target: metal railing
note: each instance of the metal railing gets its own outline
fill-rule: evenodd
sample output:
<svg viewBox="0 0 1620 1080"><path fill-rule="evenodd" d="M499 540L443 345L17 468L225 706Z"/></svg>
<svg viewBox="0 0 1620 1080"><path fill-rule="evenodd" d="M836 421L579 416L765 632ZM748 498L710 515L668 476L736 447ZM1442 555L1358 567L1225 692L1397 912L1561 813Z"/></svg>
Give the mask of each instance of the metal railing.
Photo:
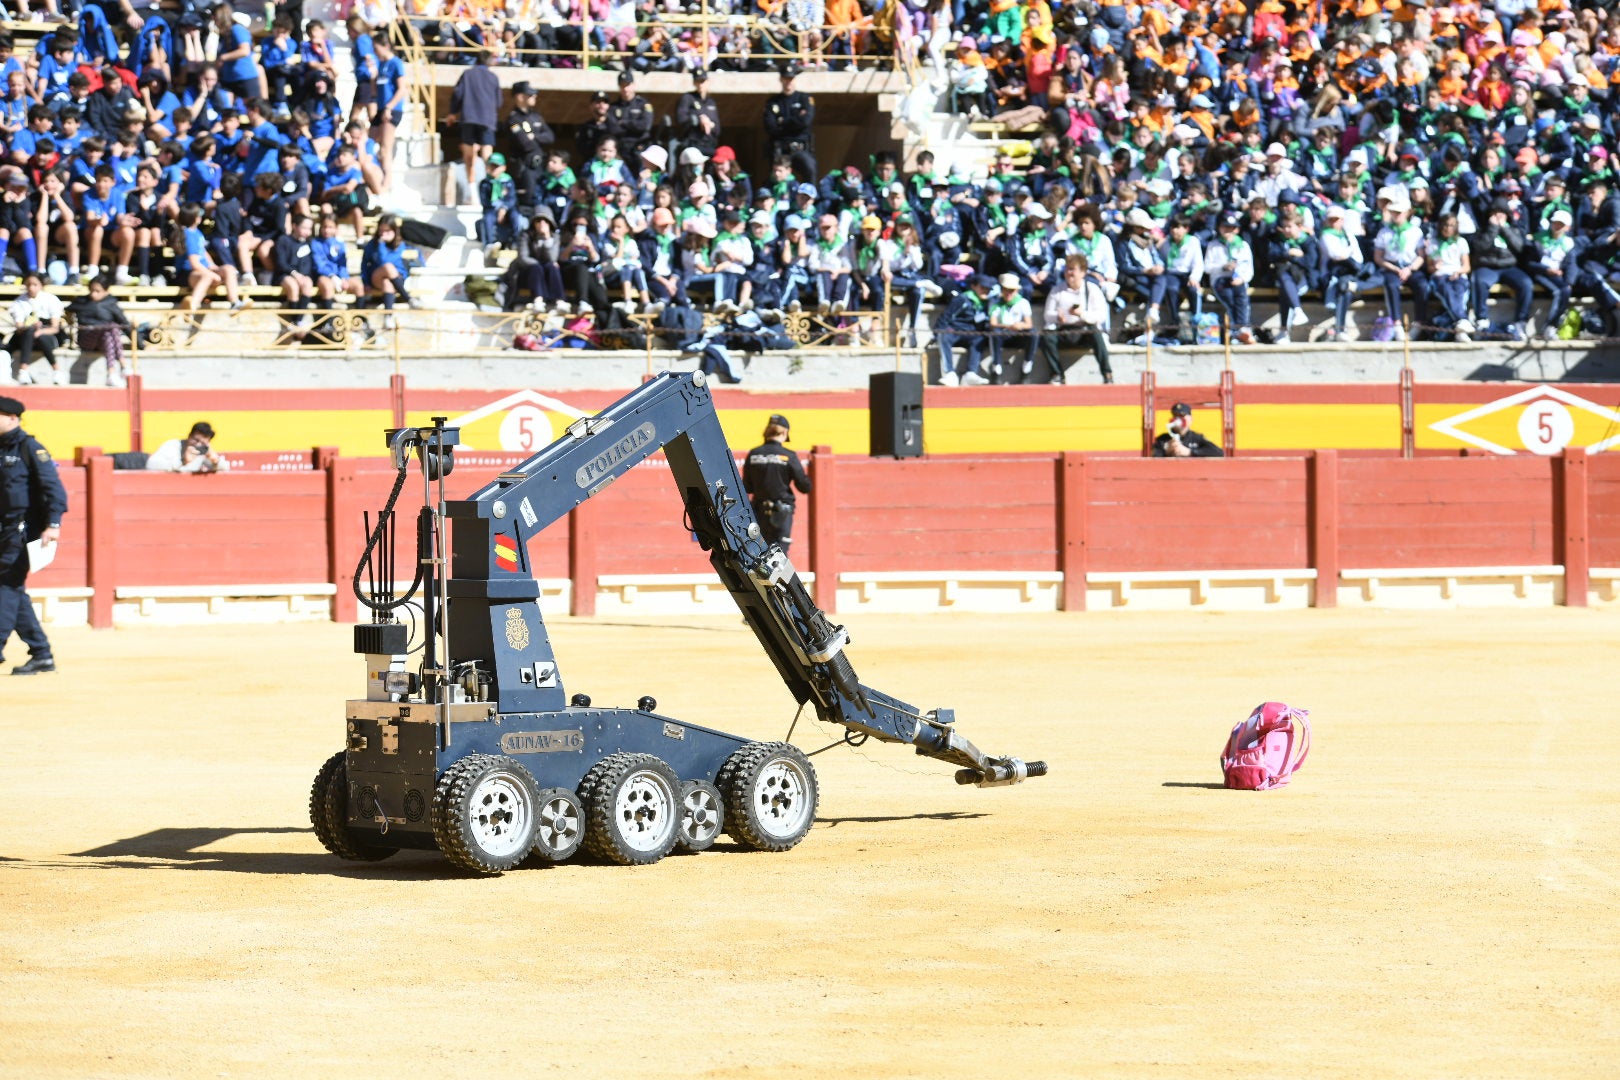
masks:
<svg viewBox="0 0 1620 1080"><path fill-rule="evenodd" d="M700 54L707 66L719 61L741 65L763 60L771 65L792 61L809 70L825 70L838 63L856 69L901 70L904 62L898 49L863 51L865 43L879 40L868 20L847 26L794 27L784 20L711 11L706 1L696 13L659 13L658 24L674 32L695 31L706 45ZM635 47L653 24L639 21L634 24L604 24L594 20L586 9L581 22L568 24L580 34L579 49L509 47L501 44L502 56L524 62L532 60L547 61L527 66L554 67L559 60L573 61L580 67L634 64ZM448 62L437 59L446 56L474 57L492 46L465 37L458 43L425 45L421 37L423 27L439 27L445 21L431 16L407 15L402 18L411 28L412 46L427 62ZM738 30L761 46L757 51L710 50L707 43ZM630 31L630 45L604 48L592 42L595 30L616 38ZM651 70L691 71L691 66L681 62L677 67Z"/></svg>

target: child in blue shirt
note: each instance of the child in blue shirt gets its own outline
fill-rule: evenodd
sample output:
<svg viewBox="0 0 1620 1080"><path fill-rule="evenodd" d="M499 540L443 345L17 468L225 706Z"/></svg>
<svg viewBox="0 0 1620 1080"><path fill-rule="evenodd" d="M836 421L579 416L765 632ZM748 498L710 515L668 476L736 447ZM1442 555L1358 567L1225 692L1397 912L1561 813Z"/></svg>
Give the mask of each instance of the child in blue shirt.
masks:
<svg viewBox="0 0 1620 1080"><path fill-rule="evenodd" d="M81 276L87 280L99 275L103 243L123 209L123 197L114 195L115 175L111 166L103 165L96 170L93 188L82 195L80 210L81 249L85 254L85 263L80 269Z"/></svg>
<svg viewBox="0 0 1620 1080"><path fill-rule="evenodd" d="M292 91L298 79L301 56L299 44L292 40L292 22L283 15L275 19L271 36L260 48L259 61L265 77L268 93L268 100L273 104L288 103L292 97Z"/></svg>
<svg viewBox="0 0 1620 1080"><path fill-rule="evenodd" d="M351 119L369 127L376 108L378 67L377 54L369 26L357 15L351 15L347 21L351 55L356 86L351 106Z"/></svg>
<svg viewBox="0 0 1620 1080"><path fill-rule="evenodd" d="M186 168L186 176L180 195L181 204L194 203L206 209L210 208L218 198L223 171L215 161L216 145L214 137L206 134L197 138L192 145ZM173 211L178 212L178 205Z"/></svg>
<svg viewBox="0 0 1620 1080"><path fill-rule="evenodd" d="M335 163L328 171L320 200L331 207L331 215L338 220L346 220L352 225L357 241L362 236L364 212L368 204L367 192L361 172L357 166L353 147L340 143L335 152Z"/></svg>
<svg viewBox="0 0 1620 1080"><path fill-rule="evenodd" d="M368 293L373 292L380 294L385 310L385 328L392 328L392 313L397 299L403 299L412 309L419 305L411 298L406 287L409 270L405 260L405 249L400 230L400 218L389 213L379 219L375 236L367 245L363 253L361 274L362 282Z"/></svg>
<svg viewBox="0 0 1620 1080"><path fill-rule="evenodd" d="M82 61L76 56L79 44L77 34L71 30L61 29L54 34L45 56L40 60L36 82L36 94L41 101L48 104L57 99L66 99L69 95L68 80L77 71L80 62L89 62L86 58Z"/></svg>
<svg viewBox="0 0 1620 1080"><path fill-rule="evenodd" d="M223 283L232 310L239 310L246 306L238 293L236 268L229 263L217 264L209 253L207 241L199 227L202 216L201 208L193 204L183 207L177 220L176 257L176 270L183 287L189 288L189 294L180 301L183 310L194 311L200 308L212 290Z"/></svg>

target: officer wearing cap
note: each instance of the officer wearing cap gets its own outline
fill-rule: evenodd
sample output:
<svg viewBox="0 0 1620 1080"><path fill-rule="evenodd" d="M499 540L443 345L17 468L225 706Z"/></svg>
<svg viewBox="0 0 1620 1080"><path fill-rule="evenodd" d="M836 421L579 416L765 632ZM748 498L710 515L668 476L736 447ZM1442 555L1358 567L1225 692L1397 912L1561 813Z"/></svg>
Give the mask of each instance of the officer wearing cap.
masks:
<svg viewBox="0 0 1620 1080"><path fill-rule="evenodd" d="M590 103L590 118L575 129L576 158L580 162L587 162L596 156L597 149L602 140L612 136L608 121L610 109L610 98L606 92L598 91L592 95Z"/></svg>
<svg viewBox="0 0 1620 1080"><path fill-rule="evenodd" d="M628 70L618 73L619 96L609 107L607 121L609 131L617 141L620 158L627 163L633 173L639 173L642 166L639 153L649 144L655 117L650 102L639 96L635 87L633 74Z"/></svg>
<svg viewBox="0 0 1620 1080"><path fill-rule="evenodd" d="M781 547L784 552L790 551L792 525L796 499L793 488L805 493L811 492L811 483L797 454L783 445L789 436L789 421L782 414L772 414L766 425L763 444L748 452L743 473L744 486L765 539Z"/></svg>
<svg viewBox="0 0 1620 1080"><path fill-rule="evenodd" d="M29 568L28 543L39 540L48 545L59 542L60 523L68 508L66 495L49 452L20 427L25 405L16 399L0 396L0 652L4 649L14 630L29 650L30 660L13 668L13 676L55 671L50 644L35 614L25 587Z"/></svg>
<svg viewBox="0 0 1620 1080"><path fill-rule="evenodd" d="M798 73L797 65L789 63L781 68L781 91L767 98L763 119L764 126L770 141L772 156L792 161L800 175L816 176L817 170L814 155L814 138L813 127L815 112L813 99L807 94L794 90L794 81Z"/></svg>
<svg viewBox="0 0 1620 1080"><path fill-rule="evenodd" d="M1191 407L1187 403L1179 402L1172 406L1172 418L1165 432L1154 441L1153 457L1225 457L1222 448L1190 428Z"/></svg>
<svg viewBox="0 0 1620 1080"><path fill-rule="evenodd" d="M707 157L712 157L719 144L720 135L722 130L717 102L708 92L709 71L700 67L693 72L694 87L692 91L681 95L678 101L674 118L675 135L682 148L696 148Z"/></svg>
<svg viewBox="0 0 1620 1080"><path fill-rule="evenodd" d="M546 149L555 143L555 134L536 108L537 94L530 81L521 80L512 87L514 107L508 115L505 124L511 150L509 158L520 207L532 207L539 203L538 183L543 172Z"/></svg>

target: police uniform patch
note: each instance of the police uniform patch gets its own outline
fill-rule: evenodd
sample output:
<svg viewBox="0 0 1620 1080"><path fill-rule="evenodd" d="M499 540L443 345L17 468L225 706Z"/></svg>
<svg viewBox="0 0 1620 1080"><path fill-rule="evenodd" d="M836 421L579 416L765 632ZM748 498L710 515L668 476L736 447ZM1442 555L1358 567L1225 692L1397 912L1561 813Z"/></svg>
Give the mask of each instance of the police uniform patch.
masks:
<svg viewBox="0 0 1620 1080"><path fill-rule="evenodd" d="M49 452L43 448L38 448L35 452L37 459L43 463L50 462L51 458Z"/></svg>

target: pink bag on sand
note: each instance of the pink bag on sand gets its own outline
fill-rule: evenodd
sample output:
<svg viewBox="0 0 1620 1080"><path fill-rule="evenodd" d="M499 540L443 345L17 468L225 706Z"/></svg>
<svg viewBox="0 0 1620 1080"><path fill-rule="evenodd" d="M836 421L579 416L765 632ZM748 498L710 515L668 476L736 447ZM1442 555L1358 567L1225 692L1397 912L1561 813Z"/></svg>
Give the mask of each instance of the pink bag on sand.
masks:
<svg viewBox="0 0 1620 1080"><path fill-rule="evenodd" d="M1303 765L1310 748L1310 729L1307 710L1294 708L1278 702L1267 702L1256 708L1245 721L1234 727L1221 758L1226 788L1249 790L1264 790L1285 786L1293 773Z"/></svg>

